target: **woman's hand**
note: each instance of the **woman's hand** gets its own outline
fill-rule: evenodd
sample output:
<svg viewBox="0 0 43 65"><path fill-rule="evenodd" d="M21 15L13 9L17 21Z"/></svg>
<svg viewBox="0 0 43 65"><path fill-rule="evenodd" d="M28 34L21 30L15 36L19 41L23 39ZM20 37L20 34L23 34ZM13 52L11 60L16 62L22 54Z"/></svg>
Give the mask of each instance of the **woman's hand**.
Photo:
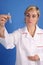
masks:
<svg viewBox="0 0 43 65"><path fill-rule="evenodd" d="M0 25L3 26L4 26L7 21L11 16L3 14L1 15L0 16Z"/></svg>
<svg viewBox="0 0 43 65"><path fill-rule="evenodd" d="M11 16L7 15L2 15L4 14L0 15L0 37L2 37L3 39L4 35L4 30L5 32L4 28L5 24L7 21Z"/></svg>
<svg viewBox="0 0 43 65"><path fill-rule="evenodd" d="M36 61L40 60L39 56L37 55L33 55L35 56L28 56L27 58L32 61Z"/></svg>

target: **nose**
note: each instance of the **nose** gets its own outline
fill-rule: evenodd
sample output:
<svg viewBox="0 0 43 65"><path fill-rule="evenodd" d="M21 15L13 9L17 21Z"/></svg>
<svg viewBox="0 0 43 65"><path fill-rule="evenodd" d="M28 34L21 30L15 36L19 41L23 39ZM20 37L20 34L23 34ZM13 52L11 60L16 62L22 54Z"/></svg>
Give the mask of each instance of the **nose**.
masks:
<svg viewBox="0 0 43 65"><path fill-rule="evenodd" d="M33 19L31 15L29 19L31 22Z"/></svg>

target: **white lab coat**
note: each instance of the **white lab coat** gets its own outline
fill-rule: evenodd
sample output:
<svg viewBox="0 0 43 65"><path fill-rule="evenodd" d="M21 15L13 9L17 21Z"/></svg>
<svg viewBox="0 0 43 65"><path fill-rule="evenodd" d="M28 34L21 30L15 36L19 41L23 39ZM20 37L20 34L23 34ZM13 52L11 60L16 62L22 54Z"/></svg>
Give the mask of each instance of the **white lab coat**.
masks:
<svg viewBox="0 0 43 65"><path fill-rule="evenodd" d="M16 31L10 34L8 33L6 29L5 30L5 38L0 38L0 41L3 46L7 49L11 49L15 47L16 45L16 65L43 65L43 30L41 29L37 26L36 25L36 29L34 37L31 36L28 31L26 25L24 28L16 30ZM27 56L36 55L34 54L38 54L40 58L40 61L32 61L27 58Z"/></svg>

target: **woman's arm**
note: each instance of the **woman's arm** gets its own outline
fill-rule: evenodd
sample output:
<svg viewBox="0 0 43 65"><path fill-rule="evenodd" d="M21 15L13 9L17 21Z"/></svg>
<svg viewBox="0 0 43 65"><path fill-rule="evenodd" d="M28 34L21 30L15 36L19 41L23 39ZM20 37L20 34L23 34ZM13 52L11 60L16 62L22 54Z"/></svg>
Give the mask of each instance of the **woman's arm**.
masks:
<svg viewBox="0 0 43 65"><path fill-rule="evenodd" d="M15 32L9 34L6 29L5 26L6 21L11 17L7 15L0 15L0 42L5 48L10 49L14 48L17 42L18 36L18 32L19 31ZM16 42L15 43L15 41L16 41Z"/></svg>
<svg viewBox="0 0 43 65"><path fill-rule="evenodd" d="M11 49L15 47L14 42L14 38L13 33L8 33L6 29L4 31L4 37L0 37L0 43L7 49Z"/></svg>

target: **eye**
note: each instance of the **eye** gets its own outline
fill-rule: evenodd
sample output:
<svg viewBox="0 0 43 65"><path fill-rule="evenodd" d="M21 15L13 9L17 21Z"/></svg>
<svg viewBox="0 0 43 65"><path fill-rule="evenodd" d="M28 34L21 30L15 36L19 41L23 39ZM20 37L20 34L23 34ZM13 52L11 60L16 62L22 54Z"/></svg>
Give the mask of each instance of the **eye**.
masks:
<svg viewBox="0 0 43 65"><path fill-rule="evenodd" d="M30 17L30 14L26 14L27 17Z"/></svg>
<svg viewBox="0 0 43 65"><path fill-rule="evenodd" d="M34 18L37 16L35 14L31 16Z"/></svg>

